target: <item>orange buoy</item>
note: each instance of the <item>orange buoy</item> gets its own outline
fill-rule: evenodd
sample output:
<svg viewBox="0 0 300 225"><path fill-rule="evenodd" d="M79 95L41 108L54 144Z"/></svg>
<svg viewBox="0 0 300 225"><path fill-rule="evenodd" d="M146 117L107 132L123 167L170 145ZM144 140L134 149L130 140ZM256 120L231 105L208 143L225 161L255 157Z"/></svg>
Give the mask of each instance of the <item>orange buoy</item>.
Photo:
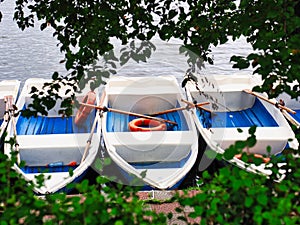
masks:
<svg viewBox="0 0 300 225"><path fill-rule="evenodd" d="M129 126L129 130L134 132L139 131L147 132L148 131L163 131L167 130L167 128L166 124L160 121L154 120L152 119L138 118L133 120L127 125Z"/></svg>

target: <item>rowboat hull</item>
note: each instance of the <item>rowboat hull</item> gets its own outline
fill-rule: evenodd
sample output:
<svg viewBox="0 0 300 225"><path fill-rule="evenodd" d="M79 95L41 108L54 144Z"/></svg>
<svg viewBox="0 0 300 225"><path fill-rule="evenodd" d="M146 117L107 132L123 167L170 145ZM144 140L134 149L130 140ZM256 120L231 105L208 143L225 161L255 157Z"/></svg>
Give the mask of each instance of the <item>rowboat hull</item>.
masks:
<svg viewBox="0 0 300 225"><path fill-rule="evenodd" d="M5 143L4 153L11 157L12 152L18 150L20 154L17 154L18 163L14 164L14 169L22 175L24 179L35 183L39 182L36 177L43 174L45 177L44 185L42 187L34 186L34 192L41 195L69 190L67 186L68 184L79 181L84 175L92 164L96 156L99 144L98 134L93 138L91 144L88 149L88 153L83 163L81 161L95 116L95 112L92 112L83 125L77 125L73 122L76 114L76 109L72 117L63 117L58 114L60 107L61 100L58 100L53 109L49 110L47 116L39 115L35 117L24 118L21 113L17 117L12 119L7 127L8 135L7 139L14 137L16 134L16 139L19 145L18 149L14 146ZM32 85L40 90L45 82L50 82L50 80L30 78L26 81L20 96L16 105L18 109L26 109L32 101L30 93ZM65 90L61 90L60 96L64 99L69 96L64 95ZM21 161L25 161L25 166L19 166Z"/></svg>
<svg viewBox="0 0 300 225"><path fill-rule="evenodd" d="M167 130L143 132L131 132L128 127L129 122L138 117L112 112L108 112L103 115L102 130L104 140L107 150L109 156L119 168L126 179L127 185L135 185L130 177L134 176L140 181L138 186L144 185L154 189L171 189L176 188L195 163L197 156L197 135L195 126L189 113L184 110L165 114L156 117L174 121L178 124L176 126L167 123ZM170 76L162 76L160 77L115 77L110 79L105 88L105 96L103 104L114 109L143 114L150 115L154 113L182 106L181 98L182 94L174 77Z"/></svg>
<svg viewBox="0 0 300 225"><path fill-rule="evenodd" d="M219 76L198 77L198 85L200 92L196 89L195 83L188 81L187 88L187 92L190 100L199 102L206 101L210 102L210 110L214 111L210 113L197 109L193 109L193 117L199 131L207 143L210 149L222 154L232 145L239 140L246 140L250 136L249 129L252 126L256 126L256 144L252 147L243 149L243 151L255 154L266 155L270 156L279 154L287 147L298 148L298 143L292 130L278 108L271 104L244 91L246 89L250 89L259 84L260 80L256 77L252 77L243 75L237 76ZM235 164L249 171L257 173L270 174L270 170L266 170L263 165L258 167L253 164L247 165L242 161L234 157L230 162ZM270 152L267 152L267 147Z"/></svg>
<svg viewBox="0 0 300 225"><path fill-rule="evenodd" d="M0 146L1 152L3 152L4 134L6 130L8 122L9 122L9 115L7 114L7 110L6 103L7 99L6 98L10 96L12 97L11 102L13 105L17 99L19 93L20 81L16 80L4 80L0 82L0 139Z"/></svg>

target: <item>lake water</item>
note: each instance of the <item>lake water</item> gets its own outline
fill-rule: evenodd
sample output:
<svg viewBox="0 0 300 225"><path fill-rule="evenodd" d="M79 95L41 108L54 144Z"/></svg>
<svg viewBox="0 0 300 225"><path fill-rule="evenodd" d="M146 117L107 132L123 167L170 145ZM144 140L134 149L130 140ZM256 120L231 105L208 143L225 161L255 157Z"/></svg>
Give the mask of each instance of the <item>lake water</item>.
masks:
<svg viewBox="0 0 300 225"><path fill-rule="evenodd" d="M40 31L38 22L34 28L25 29L25 31L21 31L13 20L14 5L14 1L4 1L4 3L0 3L0 10L3 14L3 18L0 24L0 79L19 79L23 83L28 78L33 77L50 78L55 70L64 75L67 73L63 64L59 63L64 57L57 46L57 41L52 35L53 30L50 28ZM127 76L138 75L142 76L147 75L175 75L180 83L182 79L187 66L185 57L178 54L181 42L176 40L172 40L168 42L163 42L156 38L152 42L157 48L148 63L130 63L125 66L118 69L118 75L123 75ZM206 65L202 73L206 75L213 74L217 75L222 74L252 73L251 70L240 71L232 68L232 64L228 61L233 54L242 55L246 55L250 52L251 48L242 38L237 41L228 43L213 49L214 65Z"/></svg>

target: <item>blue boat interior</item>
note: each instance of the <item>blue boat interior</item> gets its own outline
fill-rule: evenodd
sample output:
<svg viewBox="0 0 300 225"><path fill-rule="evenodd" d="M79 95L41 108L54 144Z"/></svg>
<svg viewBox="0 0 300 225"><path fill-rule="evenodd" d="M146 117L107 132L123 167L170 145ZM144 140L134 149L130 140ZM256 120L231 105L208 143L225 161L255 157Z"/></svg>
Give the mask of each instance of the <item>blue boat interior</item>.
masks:
<svg viewBox="0 0 300 225"><path fill-rule="evenodd" d="M69 117L60 117L62 116L52 117L40 116L27 118L20 115L17 122L16 128L18 135L36 135L57 134L80 133L86 133L90 132L95 116L95 110L89 114L86 120L83 124L77 125L74 122L75 116ZM66 165L58 164L56 165L32 166L25 166L20 168L23 172L28 174L33 173L47 173L64 172L68 172L76 169L78 165Z"/></svg>
<svg viewBox="0 0 300 225"><path fill-rule="evenodd" d="M28 118L21 115L20 116L17 122L16 128L18 135L36 135L53 134L57 134L80 133L86 133L90 132L95 116L95 112L91 112L86 120L83 124L77 125L74 122L75 116L67 117L63 117L59 116L55 117L40 116L34 117L33 116Z"/></svg>
<svg viewBox="0 0 300 225"><path fill-rule="evenodd" d="M139 117L134 116L131 116L123 114L111 112L107 112L107 132L127 132L129 131L128 126L129 122ZM181 131L188 130L188 127L186 122L182 113L177 111L178 112L174 112L161 115L157 116L156 117L168 120L170 120L177 123L177 125L174 125L167 123L167 131Z"/></svg>
<svg viewBox="0 0 300 225"><path fill-rule="evenodd" d="M294 119L300 123L300 109L296 109L298 110L293 110L297 113L295 114L290 113L290 114Z"/></svg>
<svg viewBox="0 0 300 225"><path fill-rule="evenodd" d="M197 110L197 115L203 126L203 127L208 128L213 127L218 128L222 128L227 127L225 128L244 127L250 127L255 125L258 127L275 127L279 125L277 123L271 115L263 105L257 98L252 107L244 110L238 111L216 112L210 113L201 109Z"/></svg>
<svg viewBox="0 0 300 225"><path fill-rule="evenodd" d="M3 119L4 118L0 119L0 127L3 122Z"/></svg>

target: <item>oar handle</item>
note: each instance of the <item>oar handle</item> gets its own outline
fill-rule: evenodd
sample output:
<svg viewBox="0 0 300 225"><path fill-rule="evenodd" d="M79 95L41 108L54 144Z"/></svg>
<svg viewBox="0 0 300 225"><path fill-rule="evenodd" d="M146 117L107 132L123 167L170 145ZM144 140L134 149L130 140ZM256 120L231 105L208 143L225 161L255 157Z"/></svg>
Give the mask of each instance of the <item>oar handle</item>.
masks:
<svg viewBox="0 0 300 225"><path fill-rule="evenodd" d="M285 110L288 112L293 113L291 114L295 114L297 113L293 110L278 103L279 102L274 102L267 98L256 93L251 91L252 90L246 89L242 90L247 93L257 97L271 104L272 104L278 108Z"/></svg>
<svg viewBox="0 0 300 225"><path fill-rule="evenodd" d="M88 107L92 107L96 109L101 110L105 112L110 111L110 112L114 112L127 115L135 116L148 119L156 120L161 122L168 123L175 125L177 125L177 123L173 121L160 118L156 117L149 116L137 113L130 112L116 109L110 108L103 106L97 106L85 103L80 103L80 104Z"/></svg>

